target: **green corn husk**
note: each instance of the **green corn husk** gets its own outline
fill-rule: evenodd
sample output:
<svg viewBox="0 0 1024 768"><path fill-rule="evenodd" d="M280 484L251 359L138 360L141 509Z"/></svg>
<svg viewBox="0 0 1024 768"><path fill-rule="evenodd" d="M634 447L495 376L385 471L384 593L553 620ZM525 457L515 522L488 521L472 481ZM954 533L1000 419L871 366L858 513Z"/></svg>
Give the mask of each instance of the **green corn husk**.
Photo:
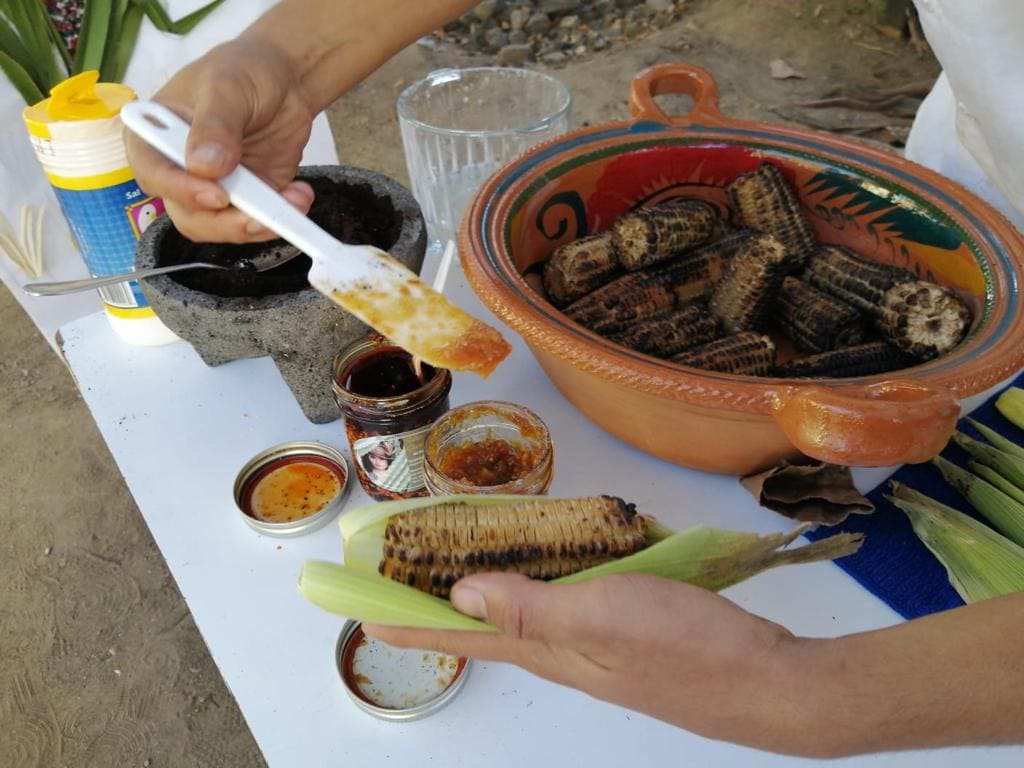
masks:
<svg viewBox="0 0 1024 768"><path fill-rule="evenodd" d="M988 481L965 470L940 456L936 456L931 462L938 467L946 481L959 493L984 517L992 523L995 528L1018 545L1024 546L1024 505Z"/></svg>
<svg viewBox="0 0 1024 768"><path fill-rule="evenodd" d="M998 411L1006 418L1019 428L1024 429L1024 389L1017 387L1010 387L997 398L995 405Z"/></svg>
<svg viewBox="0 0 1024 768"><path fill-rule="evenodd" d="M486 625L457 612L449 602L380 576L377 572L387 520L391 515L444 503L464 503L479 506L491 506L533 500L554 501L548 497L499 496L462 496L396 501L364 507L346 515L340 523L345 543L345 566L314 561L305 564L299 582L300 592L320 608L365 622L437 629L490 629ZM634 554L555 580L551 583L577 583L612 573L643 573L681 581L717 591L775 566L833 559L856 552L864 538L859 534L839 534L793 550L784 549L810 526L802 525L789 532L764 535L729 531L699 526L676 534L656 522L647 529L650 546Z"/></svg>
<svg viewBox="0 0 1024 768"><path fill-rule="evenodd" d="M974 473L998 488L1011 497L1024 504L1024 491L1016 486L993 469L976 461L972 460L968 462L968 468Z"/></svg>
<svg viewBox="0 0 1024 768"><path fill-rule="evenodd" d="M977 520L897 482L893 482L891 501L906 513L917 536L945 567L951 584L965 602L971 603L994 597L1024 591L1024 549Z"/></svg>
<svg viewBox="0 0 1024 768"><path fill-rule="evenodd" d="M1024 460L993 446L974 439L960 432L956 432L953 436L954 442L970 454L974 460L993 469L1015 485L1024 489Z"/></svg>
<svg viewBox="0 0 1024 768"><path fill-rule="evenodd" d="M1001 450L1020 459L1024 459L1024 448L1016 443L983 424L973 419L967 419L992 445Z"/></svg>

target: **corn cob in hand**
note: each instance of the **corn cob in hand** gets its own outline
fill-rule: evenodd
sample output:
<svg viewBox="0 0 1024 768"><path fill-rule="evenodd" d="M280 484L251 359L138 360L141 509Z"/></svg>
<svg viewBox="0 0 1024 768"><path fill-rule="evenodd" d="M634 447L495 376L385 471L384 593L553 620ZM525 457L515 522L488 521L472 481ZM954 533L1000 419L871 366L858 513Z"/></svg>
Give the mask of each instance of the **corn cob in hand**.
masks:
<svg viewBox="0 0 1024 768"><path fill-rule="evenodd" d="M793 277L785 277L775 304L774 314L780 329L794 344L797 349L803 352L818 353L858 344L862 341L864 330L862 317L855 308Z"/></svg>
<svg viewBox="0 0 1024 768"><path fill-rule="evenodd" d="M803 213L798 199L777 167L764 161L756 172L741 175L728 187L728 193L741 223L745 226L756 231L773 235L786 247L789 257L788 272L799 270L817 246L817 242L810 225Z"/></svg>
<svg viewBox="0 0 1024 768"><path fill-rule="evenodd" d="M702 304L689 304L681 309L675 310L663 316L641 322L631 326L621 333L611 337L613 341L636 351L662 358L668 357L690 347L712 341L719 336L719 323Z"/></svg>
<svg viewBox="0 0 1024 768"><path fill-rule="evenodd" d="M733 333L757 329L765 322L767 313L775 298L788 267L788 252L781 242L769 235L756 235L730 261L724 277L714 290L710 302L712 314L720 321L727 332Z"/></svg>
<svg viewBox="0 0 1024 768"><path fill-rule="evenodd" d="M611 233L605 232L568 243L555 250L544 267L543 276L544 289L548 298L553 305L560 308L566 306L610 281L622 271L613 247Z"/></svg>
<svg viewBox="0 0 1024 768"><path fill-rule="evenodd" d="M720 220L714 207L704 201L689 199L681 199L664 202L650 208L639 209L620 216L612 226L612 235L615 249L621 266L631 271L650 266L708 241L718 230Z"/></svg>
<svg viewBox="0 0 1024 768"><path fill-rule="evenodd" d="M706 370L745 375L766 376L770 374L775 361L775 346L769 337L751 332L742 332L700 346L694 347L672 357L673 362Z"/></svg>
<svg viewBox="0 0 1024 768"><path fill-rule="evenodd" d="M876 341L833 350L794 359L776 367L774 372L775 376L796 378L803 377L852 377L873 375L907 367L914 361L889 343L882 341Z"/></svg>
<svg viewBox="0 0 1024 768"><path fill-rule="evenodd" d="M646 546L647 519L637 513L634 506L613 496L561 500L557 503L529 501L490 507L451 503L393 516L388 522L379 572L386 577L445 598L454 583L463 576L482 571L504 571L522 573L532 578L551 579L570 574L638 551Z"/></svg>

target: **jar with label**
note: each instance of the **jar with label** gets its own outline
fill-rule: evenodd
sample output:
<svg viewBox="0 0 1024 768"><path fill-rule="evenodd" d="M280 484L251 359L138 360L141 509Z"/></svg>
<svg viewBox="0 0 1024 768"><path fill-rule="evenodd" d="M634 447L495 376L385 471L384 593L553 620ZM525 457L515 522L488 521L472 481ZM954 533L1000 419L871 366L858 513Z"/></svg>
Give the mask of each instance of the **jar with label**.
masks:
<svg viewBox="0 0 1024 768"><path fill-rule="evenodd" d="M440 418L427 433L424 450L424 471L427 488L432 495L465 494L495 494L542 495L546 493L553 479L554 447L547 427L537 415L525 407L513 403L498 401L480 401L466 404L453 409Z"/></svg>
<svg viewBox="0 0 1024 768"><path fill-rule="evenodd" d="M352 343L340 352L334 361L333 388L335 399L343 415L357 477L367 494L379 501L427 496L423 472L423 442L428 429L449 408L450 371L425 364L417 366L410 353L376 333Z"/></svg>

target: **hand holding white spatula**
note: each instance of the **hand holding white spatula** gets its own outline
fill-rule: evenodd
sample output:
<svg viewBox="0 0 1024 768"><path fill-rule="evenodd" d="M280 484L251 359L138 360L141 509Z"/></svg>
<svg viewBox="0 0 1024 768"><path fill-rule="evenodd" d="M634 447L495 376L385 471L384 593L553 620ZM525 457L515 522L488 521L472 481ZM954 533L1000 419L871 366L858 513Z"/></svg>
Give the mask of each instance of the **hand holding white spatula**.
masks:
<svg viewBox="0 0 1024 768"><path fill-rule="evenodd" d="M369 245L345 245L327 233L251 172L240 166L219 181L235 206L307 254L314 262L308 277L313 286L395 343L434 367L474 371L486 377L512 349L499 332L450 303L447 299L422 282L415 274L381 250ZM157 102L138 101L126 105L120 114L125 125L169 158L185 168L185 147L190 125L176 114Z"/></svg>

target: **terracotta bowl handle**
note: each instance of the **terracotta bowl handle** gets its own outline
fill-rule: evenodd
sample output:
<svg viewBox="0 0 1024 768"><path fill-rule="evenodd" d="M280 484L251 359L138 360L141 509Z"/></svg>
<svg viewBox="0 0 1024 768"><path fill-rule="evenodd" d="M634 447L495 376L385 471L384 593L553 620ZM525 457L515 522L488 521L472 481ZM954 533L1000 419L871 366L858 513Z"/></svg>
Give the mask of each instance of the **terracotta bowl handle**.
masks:
<svg viewBox="0 0 1024 768"><path fill-rule="evenodd" d="M948 390L908 381L888 381L862 387L834 388L813 385L792 387L778 394L773 405L774 418L795 447L808 456L831 463L849 466L885 466L926 461L940 452L951 437L960 413L959 403L953 393Z"/></svg>
<svg viewBox="0 0 1024 768"><path fill-rule="evenodd" d="M659 64L644 70L636 75L631 82L629 103L631 113L635 118L673 125L683 125L696 122L711 125L723 125L729 122L720 112L718 106L718 86L711 74L698 66L686 64ZM665 94L683 94L691 97L694 101L693 107L687 114L679 116L668 116L653 98Z"/></svg>

